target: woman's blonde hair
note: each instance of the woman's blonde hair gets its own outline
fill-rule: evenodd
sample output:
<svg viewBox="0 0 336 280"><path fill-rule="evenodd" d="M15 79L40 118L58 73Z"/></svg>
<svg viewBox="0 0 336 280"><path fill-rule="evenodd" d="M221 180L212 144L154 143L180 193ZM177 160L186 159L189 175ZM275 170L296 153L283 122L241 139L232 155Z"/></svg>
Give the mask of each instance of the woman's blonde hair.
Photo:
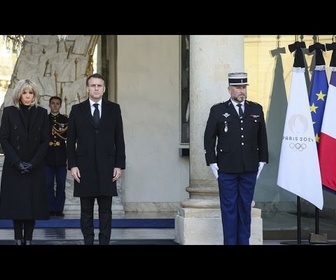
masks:
<svg viewBox="0 0 336 280"><path fill-rule="evenodd" d="M37 102L39 99L39 90L38 85L34 82L28 79L23 79L18 81L13 91L13 105L18 108L19 108L20 102L21 97L25 89L29 89L33 94L34 97L30 106L37 106Z"/></svg>

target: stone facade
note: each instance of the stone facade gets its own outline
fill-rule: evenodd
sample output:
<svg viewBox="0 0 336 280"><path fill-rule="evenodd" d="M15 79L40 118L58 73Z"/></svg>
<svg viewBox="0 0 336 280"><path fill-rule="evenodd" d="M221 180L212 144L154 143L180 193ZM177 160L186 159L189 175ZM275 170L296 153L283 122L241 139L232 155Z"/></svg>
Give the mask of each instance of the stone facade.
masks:
<svg viewBox="0 0 336 280"><path fill-rule="evenodd" d="M17 81L21 79L30 79L36 82L41 88L41 95L38 104L43 107L48 108L48 102L50 97L56 95L62 98L63 104L61 113L68 115L72 105L84 100L88 97L85 88L86 77L92 73L93 69L93 54L99 38L99 35L70 35L59 40L59 36L55 35L26 35L22 47L21 51L14 68L10 84L5 96L4 102L2 106L9 106L12 102L12 91Z"/></svg>

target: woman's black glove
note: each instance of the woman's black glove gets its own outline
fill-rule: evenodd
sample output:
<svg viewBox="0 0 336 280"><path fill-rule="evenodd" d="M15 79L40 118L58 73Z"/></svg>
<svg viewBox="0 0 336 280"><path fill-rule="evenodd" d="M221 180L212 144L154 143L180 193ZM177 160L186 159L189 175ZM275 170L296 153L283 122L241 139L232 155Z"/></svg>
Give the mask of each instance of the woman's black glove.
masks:
<svg viewBox="0 0 336 280"><path fill-rule="evenodd" d="M15 164L16 169L22 174L27 173L25 172L29 172L29 170L27 170L27 168L24 162L19 162Z"/></svg>
<svg viewBox="0 0 336 280"><path fill-rule="evenodd" d="M15 164L15 166L20 173L22 174L27 173L32 170L35 166L31 163L27 162L19 162Z"/></svg>
<svg viewBox="0 0 336 280"><path fill-rule="evenodd" d="M28 162L22 162L25 167L26 172L29 172L30 171L35 167L32 163Z"/></svg>

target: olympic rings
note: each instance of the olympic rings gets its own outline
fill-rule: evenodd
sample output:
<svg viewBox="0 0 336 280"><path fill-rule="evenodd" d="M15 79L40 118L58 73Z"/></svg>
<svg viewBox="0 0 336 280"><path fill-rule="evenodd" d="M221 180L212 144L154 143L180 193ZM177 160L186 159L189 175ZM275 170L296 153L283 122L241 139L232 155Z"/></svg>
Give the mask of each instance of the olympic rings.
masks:
<svg viewBox="0 0 336 280"><path fill-rule="evenodd" d="M289 147L293 150L303 151L304 150L308 147L307 146L305 143L299 144L301 143L290 143Z"/></svg>

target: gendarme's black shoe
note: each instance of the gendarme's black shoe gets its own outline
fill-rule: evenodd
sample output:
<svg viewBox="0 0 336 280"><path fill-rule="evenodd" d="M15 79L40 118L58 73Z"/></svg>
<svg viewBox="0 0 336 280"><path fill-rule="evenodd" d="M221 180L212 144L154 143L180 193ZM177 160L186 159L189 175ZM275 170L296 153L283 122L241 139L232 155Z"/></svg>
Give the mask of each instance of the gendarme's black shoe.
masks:
<svg viewBox="0 0 336 280"><path fill-rule="evenodd" d="M49 214L50 217L52 217L56 215L56 212L54 211L50 211Z"/></svg>

